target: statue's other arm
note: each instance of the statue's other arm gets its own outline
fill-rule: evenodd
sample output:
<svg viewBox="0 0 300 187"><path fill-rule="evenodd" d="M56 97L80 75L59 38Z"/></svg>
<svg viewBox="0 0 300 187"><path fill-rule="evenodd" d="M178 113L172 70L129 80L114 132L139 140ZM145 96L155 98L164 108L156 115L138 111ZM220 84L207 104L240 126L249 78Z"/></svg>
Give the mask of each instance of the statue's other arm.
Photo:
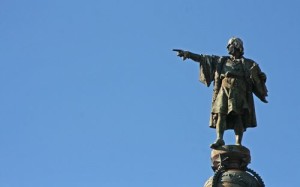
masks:
<svg viewBox="0 0 300 187"><path fill-rule="evenodd" d="M266 83L267 77L265 73L261 71L260 67L255 63L254 64L250 70L250 76L252 80L253 84L252 89L253 92L262 102L267 103L269 102L266 99L266 98L268 95L268 91L266 85Z"/></svg>

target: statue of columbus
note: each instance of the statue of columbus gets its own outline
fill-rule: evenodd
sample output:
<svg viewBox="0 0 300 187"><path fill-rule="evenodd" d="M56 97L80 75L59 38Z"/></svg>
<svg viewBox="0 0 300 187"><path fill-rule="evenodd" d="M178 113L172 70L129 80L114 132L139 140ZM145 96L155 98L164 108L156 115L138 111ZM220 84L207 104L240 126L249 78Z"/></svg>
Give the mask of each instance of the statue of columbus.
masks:
<svg viewBox="0 0 300 187"><path fill-rule="evenodd" d="M176 51L178 56L183 58L183 60L190 59L200 64L200 81L208 87L213 82L214 89L213 90L212 104L210 120L210 128L216 128L217 137L215 142L211 144L211 148L217 148L225 144L223 137L225 130L230 129L234 130L236 137L236 145L241 145L244 131L248 128L257 126L253 96L253 92L262 102L267 103L266 97L267 97L266 79L266 74L262 72L257 63L250 59L244 57L244 49L242 39L235 37L231 37L228 42L227 49L230 56L221 56L197 54L179 49L172 49Z"/></svg>

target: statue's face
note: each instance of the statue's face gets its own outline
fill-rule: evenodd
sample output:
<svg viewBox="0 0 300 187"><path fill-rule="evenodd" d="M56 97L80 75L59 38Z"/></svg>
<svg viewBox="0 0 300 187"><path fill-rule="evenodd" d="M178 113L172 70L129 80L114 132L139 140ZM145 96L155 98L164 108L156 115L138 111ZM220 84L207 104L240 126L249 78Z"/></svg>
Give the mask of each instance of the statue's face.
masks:
<svg viewBox="0 0 300 187"><path fill-rule="evenodd" d="M235 51L235 48L233 44L228 44L227 48L228 52L230 55L234 55Z"/></svg>
<svg viewBox="0 0 300 187"><path fill-rule="evenodd" d="M243 55L243 43L241 39L237 38L231 38L228 42L227 49L229 54L236 57L239 57Z"/></svg>

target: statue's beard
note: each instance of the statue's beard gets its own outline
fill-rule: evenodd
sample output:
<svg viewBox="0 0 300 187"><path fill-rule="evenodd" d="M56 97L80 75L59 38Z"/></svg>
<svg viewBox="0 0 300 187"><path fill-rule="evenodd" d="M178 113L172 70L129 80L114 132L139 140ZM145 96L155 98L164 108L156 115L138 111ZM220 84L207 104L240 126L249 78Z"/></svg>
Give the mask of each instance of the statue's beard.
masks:
<svg viewBox="0 0 300 187"><path fill-rule="evenodd" d="M231 56L239 57L243 56L242 55L239 49L238 49L234 47L233 48L229 48L228 50L228 54L232 55Z"/></svg>

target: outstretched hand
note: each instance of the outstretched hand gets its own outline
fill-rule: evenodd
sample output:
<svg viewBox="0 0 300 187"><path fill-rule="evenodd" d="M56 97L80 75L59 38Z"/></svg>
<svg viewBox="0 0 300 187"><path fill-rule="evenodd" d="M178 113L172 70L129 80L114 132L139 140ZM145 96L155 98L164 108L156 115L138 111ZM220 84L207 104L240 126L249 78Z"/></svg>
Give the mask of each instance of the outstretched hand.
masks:
<svg viewBox="0 0 300 187"><path fill-rule="evenodd" d="M186 51L179 49L174 49L172 50L177 52L177 56L182 57L183 60L186 60L187 59L186 55Z"/></svg>

